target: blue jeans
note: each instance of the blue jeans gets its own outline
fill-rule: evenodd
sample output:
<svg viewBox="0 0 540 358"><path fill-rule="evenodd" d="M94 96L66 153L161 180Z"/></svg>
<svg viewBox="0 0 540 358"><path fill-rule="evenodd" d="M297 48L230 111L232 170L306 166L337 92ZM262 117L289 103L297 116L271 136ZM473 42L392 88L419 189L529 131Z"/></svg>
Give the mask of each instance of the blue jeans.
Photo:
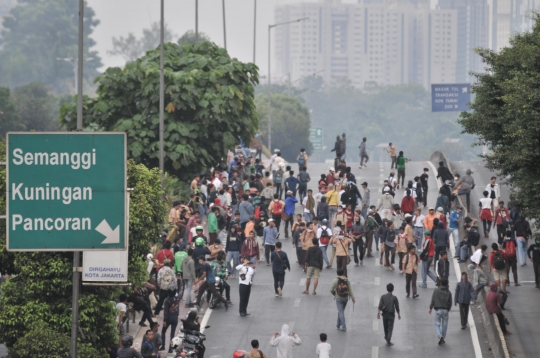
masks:
<svg viewBox="0 0 540 358"><path fill-rule="evenodd" d="M376 250L379 251L379 239L378 232L376 231L374 231L373 236L375 242Z"/></svg>
<svg viewBox="0 0 540 358"><path fill-rule="evenodd" d="M310 213L306 212L302 213L304 214L304 221L305 219L306 223L308 223L312 222L313 218L313 215Z"/></svg>
<svg viewBox="0 0 540 358"><path fill-rule="evenodd" d="M413 236L417 236L420 238L414 238L415 243L418 251L421 249L422 245L423 236L424 228L422 227L414 227L413 230Z"/></svg>
<svg viewBox="0 0 540 358"><path fill-rule="evenodd" d="M448 310L444 309L439 309L435 311L435 319L434 323L438 337L442 337L445 338L448 324Z"/></svg>
<svg viewBox="0 0 540 358"><path fill-rule="evenodd" d="M329 245L324 245L326 246L320 246L320 248L322 252L323 260L326 262L327 266L331 266L330 265L327 255L327 246Z"/></svg>
<svg viewBox="0 0 540 358"><path fill-rule="evenodd" d="M229 272L230 275L236 275L237 271L236 270L236 266L239 265L239 252L235 251L230 251L227 253L226 260L227 268ZM231 266L231 259L233 260L233 264Z"/></svg>
<svg viewBox="0 0 540 358"><path fill-rule="evenodd" d="M428 260L426 261L422 261L421 275L422 277L422 283L421 287L425 288L426 286L427 288L427 276L428 276L435 282L437 281L437 277L434 273L430 271L430 267L433 261L433 258L428 258Z"/></svg>
<svg viewBox="0 0 540 358"><path fill-rule="evenodd" d="M341 329L346 329L345 316L344 312L347 304L348 302L348 298L342 297L338 297L340 298L336 298L336 303L338 311L337 327Z"/></svg>
<svg viewBox="0 0 540 358"><path fill-rule="evenodd" d="M338 211L338 210L337 206L329 206L328 209L329 219L328 217L329 225L330 229L333 230L334 226L333 222L335 214L336 215Z"/></svg>
<svg viewBox="0 0 540 358"><path fill-rule="evenodd" d="M449 231L449 235L452 234L455 246L455 255L453 256L458 257L459 255L459 229L457 228L451 228L447 231Z"/></svg>
<svg viewBox="0 0 540 358"><path fill-rule="evenodd" d="M527 255L527 246L526 248L527 241L525 238L521 237L517 237L516 241L517 241L518 256L519 262L520 265L524 265L526 263Z"/></svg>
<svg viewBox="0 0 540 358"><path fill-rule="evenodd" d="M362 214L361 214L365 221L366 219L367 221L367 217L368 205L364 206L362 208Z"/></svg>
<svg viewBox="0 0 540 358"><path fill-rule="evenodd" d="M187 279L183 281L185 281L186 295L185 293L186 300L186 304L192 304L193 302L191 298L192 297L191 293L193 284L193 280L191 279Z"/></svg>
<svg viewBox="0 0 540 358"><path fill-rule="evenodd" d="M476 301L477 299L478 293L482 291L484 289L485 285L481 283L480 283L476 286L476 290L473 290L471 293L471 297L473 301Z"/></svg>

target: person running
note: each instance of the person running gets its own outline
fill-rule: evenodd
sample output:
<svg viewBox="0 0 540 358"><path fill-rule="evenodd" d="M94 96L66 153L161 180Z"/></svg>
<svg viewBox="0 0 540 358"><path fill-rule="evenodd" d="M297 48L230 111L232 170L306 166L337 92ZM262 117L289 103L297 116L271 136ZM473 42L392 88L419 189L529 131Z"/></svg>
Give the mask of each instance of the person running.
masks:
<svg viewBox="0 0 540 358"><path fill-rule="evenodd" d="M397 182L399 187L400 180L401 178L401 187L404 187L404 183L406 171L405 172L406 167L406 163L410 162L411 160L407 158L404 157L404 155L403 151L400 151L398 156L396 160L396 166L398 173Z"/></svg>
<svg viewBox="0 0 540 358"><path fill-rule="evenodd" d="M301 345L302 342L299 336L294 332L290 333L289 325L285 324L281 328L281 333L275 332L270 341L270 345L273 347L277 347L277 358L293 358L293 349L295 345Z"/></svg>
<svg viewBox="0 0 540 358"><path fill-rule="evenodd" d="M290 263L287 255L282 249L282 243L278 241L275 246L275 251L271 253L272 267L272 271L274 279L274 285L275 293L276 297L281 297L284 285L286 270L290 271Z"/></svg>
<svg viewBox="0 0 540 358"><path fill-rule="evenodd" d="M387 286L387 294L382 295L379 302L377 315L377 319L380 319L381 313L383 317L383 323L385 338L388 347L394 345L391 341L393 330L395 318L395 313L397 312L399 321L401 319L399 306L399 302L396 296L393 296L394 286L391 282Z"/></svg>
<svg viewBox="0 0 540 358"><path fill-rule="evenodd" d="M533 264L534 273L535 277L536 288L540 290L540 237L536 237L535 242L534 244L530 245L527 251L527 255L529 259Z"/></svg>
<svg viewBox="0 0 540 358"><path fill-rule="evenodd" d="M306 278L306 289L301 293L305 294L309 294L309 289L312 276L314 279L314 285L312 293L314 295L316 295L316 290L318 285L318 281L320 276L320 272L323 268L323 259L322 252L318 244L318 239L314 238L312 240L312 245L307 250L305 258L305 264L304 268L307 273Z"/></svg>
<svg viewBox="0 0 540 358"><path fill-rule="evenodd" d="M454 178L453 174L450 172L448 168L444 166L444 162L442 161L439 162L439 166L437 169L437 178L440 178L442 182L450 181L453 182Z"/></svg>
<svg viewBox="0 0 540 358"><path fill-rule="evenodd" d="M416 282L418 270L418 256L416 253L416 247L413 245L409 245L407 254L404 258L402 262L403 262L403 271L405 272L406 280L406 291L407 293L406 298L410 298L410 287L412 284L413 295L413 299L414 299L420 296L417 293L417 287Z"/></svg>
<svg viewBox="0 0 540 358"><path fill-rule="evenodd" d="M239 297L240 295L239 310L240 316L244 317L248 315L247 308L249 301L250 296L253 277L255 273L255 265L252 265L249 256L244 256L241 264L236 267L236 269L239 273ZM258 348L258 342L257 345Z"/></svg>
<svg viewBox="0 0 540 358"><path fill-rule="evenodd" d="M342 331L346 331L345 313L345 309L347 304L350 297L354 305L355 301L353 292L351 288L350 282L347 278L343 269L338 267L337 274L338 275L333 281L330 290L331 294L333 295L336 302L338 313L337 323L336 327Z"/></svg>
<svg viewBox="0 0 540 358"><path fill-rule="evenodd" d="M467 324L468 316L469 312L469 308L472 298L472 294L474 291L472 284L468 280L468 276L466 272L463 272L461 276L461 281L457 283L455 291L454 302L456 306L459 304L460 311L461 325L461 329L465 329Z"/></svg>
<svg viewBox="0 0 540 358"><path fill-rule="evenodd" d="M361 170L362 166L368 167L367 166L367 162L369 161L369 157L367 153L366 143L367 139L364 137L359 147L360 151L360 165L359 167ZM364 160L365 158L365 162L364 164Z"/></svg>
<svg viewBox="0 0 540 358"><path fill-rule="evenodd" d="M436 311L434 324L438 338L438 344L442 345L446 343L445 340L448 324L449 312L452 306L452 295L448 288L448 279L441 279L441 287L436 288L433 293L430 305L429 314L431 315L433 308Z"/></svg>

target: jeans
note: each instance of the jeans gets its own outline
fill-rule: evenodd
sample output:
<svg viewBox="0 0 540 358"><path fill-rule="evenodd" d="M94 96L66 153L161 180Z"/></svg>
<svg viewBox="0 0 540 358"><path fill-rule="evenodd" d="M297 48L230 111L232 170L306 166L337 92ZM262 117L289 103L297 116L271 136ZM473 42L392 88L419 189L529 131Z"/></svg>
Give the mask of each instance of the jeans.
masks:
<svg viewBox="0 0 540 358"><path fill-rule="evenodd" d="M186 295L185 293L186 301L186 305L192 304L192 295L191 295L193 284L194 279L185 279L184 282L186 286Z"/></svg>
<svg viewBox="0 0 540 358"><path fill-rule="evenodd" d="M304 213L304 220L307 224L308 223L312 222L313 218L313 215L311 213L305 212Z"/></svg>
<svg viewBox="0 0 540 358"><path fill-rule="evenodd" d="M251 285L239 284L239 294L240 298L239 307L239 313L242 314L246 314L247 312L247 306L248 306L251 289Z"/></svg>
<svg viewBox="0 0 540 358"><path fill-rule="evenodd" d="M229 251L227 254L226 258L227 268L230 274L236 276L237 272L236 270L236 266L239 265L239 254L241 254L237 251ZM233 260L233 264L231 266L231 259Z"/></svg>
<svg viewBox="0 0 540 358"><path fill-rule="evenodd" d="M449 235L451 234L453 238L455 246L455 257L459 257L459 229L457 228L451 228L447 231L449 231Z"/></svg>
<svg viewBox="0 0 540 358"><path fill-rule="evenodd" d="M333 221L334 217L337 213L338 211L338 207L336 206L329 206L328 208L329 218L328 218L330 229L333 230L334 226Z"/></svg>
<svg viewBox="0 0 540 358"><path fill-rule="evenodd" d="M375 242L376 250L379 251L379 239L378 232L376 231L374 231L373 236Z"/></svg>
<svg viewBox="0 0 540 358"><path fill-rule="evenodd" d="M464 327L466 326L469 312L469 304L461 303L459 303L460 313L461 323L462 327Z"/></svg>
<svg viewBox="0 0 540 358"><path fill-rule="evenodd" d="M386 267L390 267L390 265L393 265L395 261L396 248L394 247L390 247L387 245L385 245L385 265ZM391 257L390 255L391 253Z"/></svg>
<svg viewBox="0 0 540 358"><path fill-rule="evenodd" d="M458 193L458 195L465 195L466 197L466 199L467 211L470 212L470 191L467 191L463 189L461 189Z"/></svg>
<svg viewBox="0 0 540 358"><path fill-rule="evenodd" d="M517 244L519 263L520 265L524 265L526 263L527 255L527 246L526 248L527 241L525 238L521 237L517 237Z"/></svg>
<svg viewBox="0 0 540 358"><path fill-rule="evenodd" d="M473 290L471 293L472 300L475 301L477 300L478 293L482 291L484 289L485 285L481 283L480 283L476 286L476 290Z"/></svg>
<svg viewBox="0 0 540 358"><path fill-rule="evenodd" d="M435 311L435 319L434 323L438 337L442 337L445 338L448 324L448 311L449 310L440 308Z"/></svg>
<svg viewBox="0 0 540 358"><path fill-rule="evenodd" d="M406 274L406 291L408 296L410 293L410 287L412 284L412 288L413 294L417 294L417 284L416 286L417 273L413 270L411 274Z"/></svg>
<svg viewBox="0 0 540 358"><path fill-rule="evenodd" d="M437 281L437 277L434 273L430 271L430 267L433 261L433 258L429 258L425 261L422 261L422 269L421 273L422 277L422 286L420 286L424 288L427 287L427 276L428 276L435 282Z"/></svg>
<svg viewBox="0 0 540 358"><path fill-rule="evenodd" d="M385 339L387 342L391 342L395 317L395 313L389 313L384 313L382 314L383 320L383 325L384 329Z"/></svg>
<svg viewBox="0 0 540 358"><path fill-rule="evenodd" d="M422 245L424 229L423 227L414 227L413 230L413 235L416 247L417 247L417 251L421 249ZM420 238L416 238L417 235Z"/></svg>
<svg viewBox="0 0 540 358"><path fill-rule="evenodd" d="M327 256L327 249L328 245L324 245L326 246L320 246L320 248L322 252L323 259L328 267L329 265L330 267L330 263Z"/></svg>
<svg viewBox="0 0 540 358"><path fill-rule="evenodd" d="M363 205L362 207L362 211L361 213L363 214L361 214L365 221L366 219L367 221L367 217L368 205Z"/></svg>
<svg viewBox="0 0 540 358"><path fill-rule="evenodd" d="M299 193L299 200L301 204L303 199L307 194L307 183L301 183L300 182L298 191Z"/></svg>
<svg viewBox="0 0 540 358"><path fill-rule="evenodd" d="M278 294L278 288L279 286L282 290L284 286L285 274L286 273L281 273L275 272L273 271L275 293Z"/></svg>
<svg viewBox="0 0 540 358"><path fill-rule="evenodd" d="M364 243L362 238L359 239L353 242L353 249L354 257L354 261L357 265L359 263L358 256L358 251L360 255L360 261L363 261L364 255Z"/></svg>
<svg viewBox="0 0 540 358"><path fill-rule="evenodd" d="M264 246L265 250L265 257L268 265L269 263L270 265L270 253L275 251L275 245L271 245L267 244Z"/></svg>
<svg viewBox="0 0 540 358"><path fill-rule="evenodd" d="M171 327L170 336L170 338L171 342L175 335L177 326L178 324L178 316L173 318L165 321L163 322L168 324L166 325L164 324L161 332L162 342L165 342L165 336L169 326ZM155 347L156 351L159 347ZM161 344L164 345L164 343Z"/></svg>
<svg viewBox="0 0 540 358"><path fill-rule="evenodd" d="M279 199L283 198L282 197L283 191L282 185L281 184L277 184L276 187L276 194L277 194ZM274 176L275 178L275 174L274 172Z"/></svg>
<svg viewBox="0 0 540 358"><path fill-rule="evenodd" d="M336 300L336 304L338 311L337 327L341 329L346 329L345 316L344 312L347 304L348 302L348 298L344 297L340 297L335 299Z"/></svg>

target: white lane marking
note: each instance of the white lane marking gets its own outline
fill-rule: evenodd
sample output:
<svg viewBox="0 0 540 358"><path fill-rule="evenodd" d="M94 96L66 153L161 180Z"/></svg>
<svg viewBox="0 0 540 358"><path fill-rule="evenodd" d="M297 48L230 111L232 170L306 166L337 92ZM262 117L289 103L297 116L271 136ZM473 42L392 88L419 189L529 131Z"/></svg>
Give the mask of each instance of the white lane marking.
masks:
<svg viewBox="0 0 540 358"><path fill-rule="evenodd" d="M377 346L373 346L372 349L372 358L378 358L379 354L379 347Z"/></svg>
<svg viewBox="0 0 540 358"><path fill-rule="evenodd" d="M294 306L295 307L299 307L301 299L300 298L296 298L298 299L295 299Z"/></svg>
<svg viewBox="0 0 540 358"><path fill-rule="evenodd" d="M209 308L208 307L205 313L201 322L200 329L201 333L204 333L204 330L209 320L211 314L213 310Z"/></svg>
<svg viewBox="0 0 540 358"><path fill-rule="evenodd" d="M306 278L302 278L300 281L299 286L305 286L306 280Z"/></svg>
<svg viewBox="0 0 540 358"><path fill-rule="evenodd" d="M374 278L375 284L376 285L380 285L380 277L376 277Z"/></svg>
<svg viewBox="0 0 540 358"><path fill-rule="evenodd" d="M378 307L379 299L376 295L374 298L373 307Z"/></svg>
<svg viewBox="0 0 540 358"><path fill-rule="evenodd" d="M477 329L473 318L472 311L469 312L468 321L469 327L470 329L471 337L476 358L483 358L479 342ZM461 274L459 266L455 260L453 267L454 267L457 280L460 281L461 279ZM455 247L451 243L450 248L453 257L455 255ZM429 160L428 163L431 167L434 173L436 172L436 169L432 163ZM436 178L435 179L439 190L441 187L440 180ZM452 243L454 242L452 236Z"/></svg>
<svg viewBox="0 0 540 358"><path fill-rule="evenodd" d="M378 255L379 251L375 251L375 256L374 254L375 261L374 259L375 263L375 266L381 266L380 263L379 256L378 258L379 254Z"/></svg>
<svg viewBox="0 0 540 358"><path fill-rule="evenodd" d="M289 327L289 331L292 333L294 331L294 327L295 323L294 321L291 321L288 323Z"/></svg>
<svg viewBox="0 0 540 358"><path fill-rule="evenodd" d="M372 325L372 329L373 331L377 331L379 326L378 320L373 320Z"/></svg>

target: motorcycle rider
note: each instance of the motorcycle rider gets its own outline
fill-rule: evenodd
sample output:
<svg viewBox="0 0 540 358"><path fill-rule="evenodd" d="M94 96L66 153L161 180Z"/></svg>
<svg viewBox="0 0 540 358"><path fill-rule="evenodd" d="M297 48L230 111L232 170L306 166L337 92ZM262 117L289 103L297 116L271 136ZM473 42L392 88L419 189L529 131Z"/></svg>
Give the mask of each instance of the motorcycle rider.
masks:
<svg viewBox="0 0 540 358"><path fill-rule="evenodd" d="M193 332L200 332L200 320L198 316L197 318L197 312L192 310L193 311L190 311L187 318L181 320L183 324L183 329L185 330L189 330ZM205 348L204 346L200 345L197 348L197 349L199 353L198 358L204 358Z"/></svg>
<svg viewBox="0 0 540 358"><path fill-rule="evenodd" d="M221 250L217 255L216 260L211 262L211 266L213 270L215 275L221 278L223 285L223 289L225 290L225 294L227 301L229 305L233 305L230 299L230 286L226 281L229 277L227 269L227 265L224 259L225 253ZM222 294L222 292L219 293Z"/></svg>
<svg viewBox="0 0 540 358"><path fill-rule="evenodd" d="M142 358L142 356L140 352L140 349L135 349L130 347L133 345L133 337L129 335L126 335L121 339L122 347L118 349L117 353L117 357L120 358Z"/></svg>
<svg viewBox="0 0 540 358"><path fill-rule="evenodd" d="M226 311L228 308L228 302L220 294L217 290L215 286L216 279L215 278L214 272L209 264L205 262L205 256L199 256L198 260L201 267L202 274L195 282L195 283L205 280L200 287L195 305L201 308L201 302L202 296L207 289L213 293L218 299L224 303Z"/></svg>

